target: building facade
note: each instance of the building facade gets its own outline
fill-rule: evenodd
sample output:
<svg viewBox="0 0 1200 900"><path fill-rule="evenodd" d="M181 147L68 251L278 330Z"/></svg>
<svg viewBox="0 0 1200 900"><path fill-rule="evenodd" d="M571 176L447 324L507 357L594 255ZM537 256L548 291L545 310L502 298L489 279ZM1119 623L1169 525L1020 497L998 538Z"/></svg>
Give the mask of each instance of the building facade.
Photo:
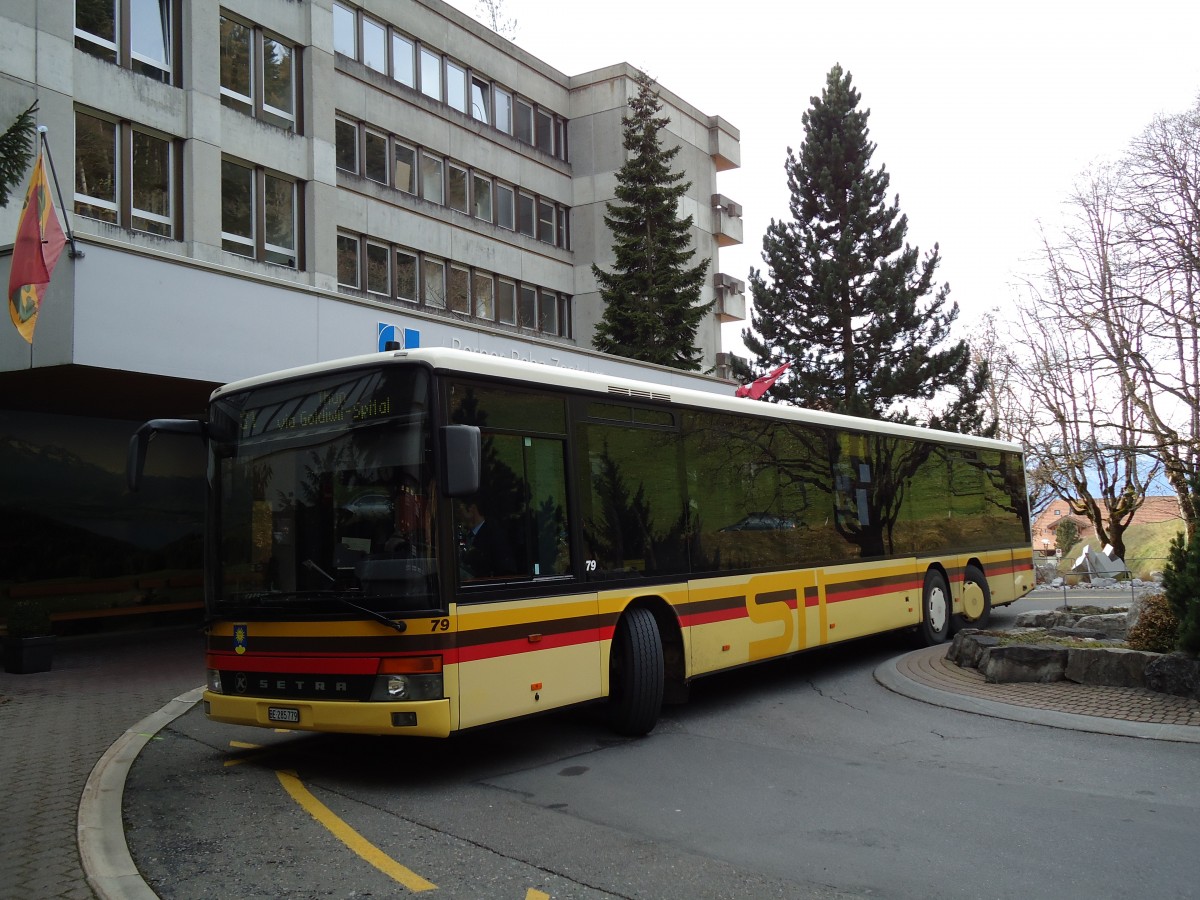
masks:
<svg viewBox="0 0 1200 900"><path fill-rule="evenodd" d="M32 346L13 328L0 328L0 545L0 585L52 595L58 579L87 579L98 598L126 590L138 601L177 599L170 580L191 581L198 562L203 462L186 441L156 449L164 495L129 497L121 481L124 447L135 423L148 418L199 416L214 385L262 372L381 349L390 340L405 346L447 346L721 391L733 389L719 378L635 365L591 351L591 335L603 311L590 266L612 266L611 237L602 219L624 157L621 120L636 89L633 68L623 63L579 75L559 72L440 0L77 0L74 4L12 0L0 8L0 120L7 124L35 100L61 190L60 215L75 237L74 252L63 252L44 299ZM692 184L680 213L692 216L696 258L710 261L703 301L715 301L697 336L706 368L717 369L721 322L744 318L743 283L719 271L719 248L741 242L741 208L719 191L718 174L740 163L738 129L661 86L668 140L682 148L674 164ZM15 235L24 184L0 215L0 235ZM0 242L0 275L7 275L11 249Z"/></svg>

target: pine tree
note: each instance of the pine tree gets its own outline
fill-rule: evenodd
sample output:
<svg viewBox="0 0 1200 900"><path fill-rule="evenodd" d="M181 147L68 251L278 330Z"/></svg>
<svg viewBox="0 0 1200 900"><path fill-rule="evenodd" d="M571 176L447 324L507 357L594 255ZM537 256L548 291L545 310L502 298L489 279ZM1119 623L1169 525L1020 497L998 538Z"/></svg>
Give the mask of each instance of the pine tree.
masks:
<svg viewBox="0 0 1200 900"><path fill-rule="evenodd" d="M33 102L0 136L0 207L6 207L11 191L20 186L34 151L34 139L36 132L36 121L37 103Z"/></svg>
<svg viewBox="0 0 1200 900"><path fill-rule="evenodd" d="M986 364L973 367L967 342L948 343L950 327L959 314L957 304L948 305L949 285L935 288L934 277L940 261L937 247L924 257L906 243L907 219L899 211L898 198L889 206L885 197L891 179L885 167L870 168L875 146L868 138L869 110L859 110L860 95L839 65L832 67L821 95L801 117L806 134L798 157L789 147L786 167L792 221L772 221L762 243L769 281L757 268L749 273L753 299L752 327L742 334L761 369L770 370L791 359L793 366L771 391L771 399L791 401L803 406L861 416L910 422L918 420L909 404L925 405L953 394L941 413L927 416L924 423L947 429L985 431L983 395L987 382Z"/></svg>
<svg viewBox="0 0 1200 900"><path fill-rule="evenodd" d="M664 148L659 133L670 119L658 115L663 107L650 78L641 72L635 79L639 91L622 120L626 160L617 174L616 201L607 203L604 221L614 235L615 264L611 273L592 265L606 309L592 339L595 347L603 352L687 370L699 370L701 351L694 346L696 331L712 304L698 304L708 260L689 266L696 251L690 248L692 217L678 218L679 201L691 186L681 173L671 173L670 166L680 147Z"/></svg>

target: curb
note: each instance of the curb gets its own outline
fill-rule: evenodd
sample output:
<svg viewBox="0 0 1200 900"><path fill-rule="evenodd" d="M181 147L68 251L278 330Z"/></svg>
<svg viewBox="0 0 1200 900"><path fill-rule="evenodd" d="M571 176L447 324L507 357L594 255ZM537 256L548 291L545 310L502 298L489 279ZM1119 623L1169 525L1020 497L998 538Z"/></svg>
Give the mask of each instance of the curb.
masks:
<svg viewBox="0 0 1200 900"><path fill-rule="evenodd" d="M896 693L924 703L979 715L1063 729L1135 738L1200 744L1200 729L1181 725L1151 724L1067 713L1013 705L954 693L930 687L900 674L897 663L908 654L887 661L876 668L873 674L877 683Z"/></svg>
<svg viewBox="0 0 1200 900"><path fill-rule="evenodd" d="M123 790L129 769L141 750L155 734L194 707L204 692L204 687L198 687L176 698L129 729L110 746L94 767L81 794L77 822L77 839L83 871L90 886L100 900L154 900L157 896L145 882L132 860L125 840L122 813Z"/></svg>

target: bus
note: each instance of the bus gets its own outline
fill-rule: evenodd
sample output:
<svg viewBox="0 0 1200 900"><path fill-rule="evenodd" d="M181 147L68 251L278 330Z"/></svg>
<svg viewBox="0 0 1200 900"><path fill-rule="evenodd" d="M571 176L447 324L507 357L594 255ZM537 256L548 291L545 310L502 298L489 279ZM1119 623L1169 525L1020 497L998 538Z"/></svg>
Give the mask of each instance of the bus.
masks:
<svg viewBox="0 0 1200 900"><path fill-rule="evenodd" d="M446 349L392 350L241 380L213 391L206 420L152 419L131 438L127 477L136 490L149 441L157 433L195 434L207 442L209 457L205 565L207 716L223 723L312 731L445 737L474 727L599 701L617 732L637 737L653 730L664 703L682 702L695 678L870 635L907 629L925 646L944 642L957 627L985 627L993 607L1013 603L1033 588L1032 550L1022 451L1015 444L726 396Z"/></svg>

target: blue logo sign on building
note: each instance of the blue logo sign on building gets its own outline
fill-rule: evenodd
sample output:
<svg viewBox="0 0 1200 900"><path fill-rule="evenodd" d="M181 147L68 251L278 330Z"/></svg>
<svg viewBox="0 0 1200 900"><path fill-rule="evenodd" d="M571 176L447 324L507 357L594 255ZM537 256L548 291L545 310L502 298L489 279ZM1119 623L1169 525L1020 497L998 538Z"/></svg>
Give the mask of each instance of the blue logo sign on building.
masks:
<svg viewBox="0 0 1200 900"><path fill-rule="evenodd" d="M396 344L402 349L416 349L420 347L420 333L418 329L402 328L391 324L379 322L377 332L377 351L382 352L387 351L389 342Z"/></svg>

